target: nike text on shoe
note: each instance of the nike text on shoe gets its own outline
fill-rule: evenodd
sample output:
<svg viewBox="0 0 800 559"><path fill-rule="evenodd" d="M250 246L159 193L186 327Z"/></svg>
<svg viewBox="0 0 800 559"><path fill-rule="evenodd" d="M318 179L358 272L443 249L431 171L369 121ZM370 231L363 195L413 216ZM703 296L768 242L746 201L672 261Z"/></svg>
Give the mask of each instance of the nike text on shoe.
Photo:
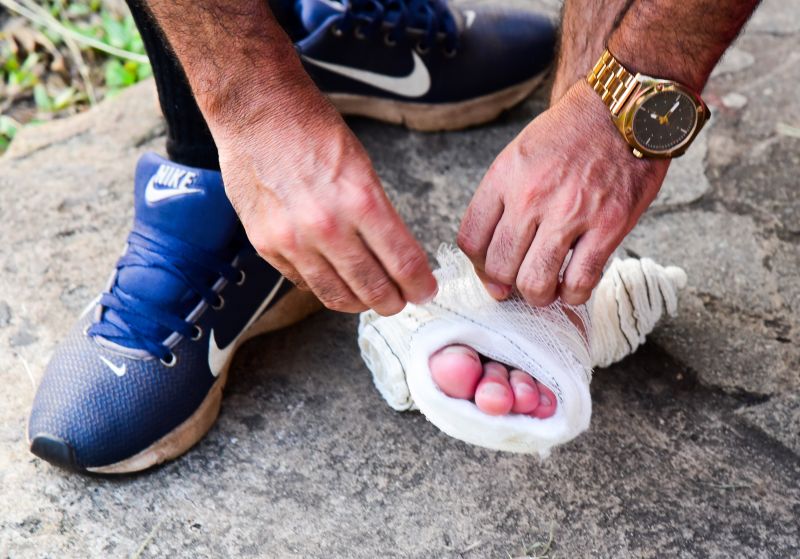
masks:
<svg viewBox="0 0 800 559"><path fill-rule="evenodd" d="M553 23L544 17L526 12L480 5L450 9L442 0L295 0L295 22L285 16L287 9L281 10L283 27L290 28L306 70L342 113L370 117L422 130L452 130L487 122L522 100L538 86L551 63L556 35ZM271 0L275 5L288 0Z"/></svg>
<svg viewBox="0 0 800 559"><path fill-rule="evenodd" d="M50 462L76 470L103 473L135 472L179 456L203 437L217 417L230 363L237 347L247 338L289 325L320 307L312 297L293 288L278 272L259 257L247 241L233 208L226 197L220 173L178 165L148 153L138 163L135 194L136 218L125 249L102 295L91 303L51 359L35 397L28 427L31 452Z"/></svg>

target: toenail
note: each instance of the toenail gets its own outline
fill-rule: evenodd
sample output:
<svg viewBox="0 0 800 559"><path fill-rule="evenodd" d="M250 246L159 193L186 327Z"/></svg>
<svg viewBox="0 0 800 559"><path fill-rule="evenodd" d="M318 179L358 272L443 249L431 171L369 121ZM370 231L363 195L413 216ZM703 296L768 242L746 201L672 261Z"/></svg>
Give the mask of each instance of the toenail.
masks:
<svg viewBox="0 0 800 559"><path fill-rule="evenodd" d="M526 383L522 382L516 385L515 390L515 391L521 394L530 394L535 392L534 388L530 385Z"/></svg>
<svg viewBox="0 0 800 559"><path fill-rule="evenodd" d="M441 352L443 354L450 354L469 355L470 357L477 358L476 353L471 349L465 346L456 344L445 347Z"/></svg>
<svg viewBox="0 0 800 559"><path fill-rule="evenodd" d="M543 394L540 397L540 404L545 407L549 406L553 403L552 402L548 395Z"/></svg>
<svg viewBox="0 0 800 559"><path fill-rule="evenodd" d="M502 364L494 362L489 362L484 365L485 373L491 373L500 375L508 379L508 372L506 368Z"/></svg>
<svg viewBox="0 0 800 559"><path fill-rule="evenodd" d="M507 395L507 391L505 387L498 383L494 382L490 382L483 385L481 391L484 396L503 397Z"/></svg>

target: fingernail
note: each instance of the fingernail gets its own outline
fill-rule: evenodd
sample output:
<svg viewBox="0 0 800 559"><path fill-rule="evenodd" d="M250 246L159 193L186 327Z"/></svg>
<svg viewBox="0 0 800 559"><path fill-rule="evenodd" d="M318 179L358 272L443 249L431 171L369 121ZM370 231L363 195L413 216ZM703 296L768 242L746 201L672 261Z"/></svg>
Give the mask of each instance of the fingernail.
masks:
<svg viewBox="0 0 800 559"><path fill-rule="evenodd" d="M541 393L540 398L540 405L547 407L551 405L552 403L551 399L546 395Z"/></svg>
<svg viewBox="0 0 800 559"><path fill-rule="evenodd" d="M433 301L438 294L439 291L438 284L432 294L419 303L420 305L424 305L429 303Z"/></svg>
<svg viewBox="0 0 800 559"><path fill-rule="evenodd" d="M507 296L508 288L502 285L490 282L485 284L487 290L492 297L496 299L503 299Z"/></svg>

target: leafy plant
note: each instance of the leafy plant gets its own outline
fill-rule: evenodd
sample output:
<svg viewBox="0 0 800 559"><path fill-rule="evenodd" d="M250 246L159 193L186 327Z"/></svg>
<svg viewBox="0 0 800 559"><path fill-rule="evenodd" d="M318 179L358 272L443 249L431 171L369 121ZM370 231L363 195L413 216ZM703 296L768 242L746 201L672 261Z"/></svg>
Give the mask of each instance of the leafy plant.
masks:
<svg viewBox="0 0 800 559"><path fill-rule="evenodd" d="M0 152L5 151L19 128L19 124L13 119L4 115L0 115Z"/></svg>
<svg viewBox="0 0 800 559"><path fill-rule="evenodd" d="M143 43L131 15L118 9L119 3L105 0L0 0L0 5L17 16L7 20L0 29L0 113L5 114L4 126L0 132L0 154L4 151L20 124L32 119L45 120L84 109L101 96L111 96L151 75L151 69L146 57ZM35 108L23 110L26 106Z"/></svg>

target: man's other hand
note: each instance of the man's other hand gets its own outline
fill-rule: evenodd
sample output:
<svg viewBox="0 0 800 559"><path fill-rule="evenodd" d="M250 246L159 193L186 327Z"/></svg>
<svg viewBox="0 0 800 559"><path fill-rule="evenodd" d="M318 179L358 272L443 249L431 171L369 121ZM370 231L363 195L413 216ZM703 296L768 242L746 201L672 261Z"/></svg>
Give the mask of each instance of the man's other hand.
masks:
<svg viewBox="0 0 800 559"><path fill-rule="evenodd" d="M568 304L581 304L587 301L600 278L605 262L655 197L665 177L670 161L636 159L610 119L608 110L585 81L574 84L557 103L530 123L498 156L483 179L468 208L460 228L458 244L471 259L491 295L498 299L506 298L515 287L530 304L546 306L558 297ZM571 248L573 253L560 283L559 274Z"/></svg>

